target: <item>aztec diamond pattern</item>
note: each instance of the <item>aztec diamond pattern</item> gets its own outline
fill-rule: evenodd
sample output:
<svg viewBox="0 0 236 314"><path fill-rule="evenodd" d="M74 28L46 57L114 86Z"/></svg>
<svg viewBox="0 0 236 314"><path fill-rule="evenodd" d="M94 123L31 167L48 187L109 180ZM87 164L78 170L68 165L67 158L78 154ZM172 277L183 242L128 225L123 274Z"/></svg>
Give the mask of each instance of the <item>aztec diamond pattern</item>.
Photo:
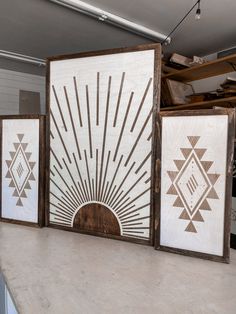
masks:
<svg viewBox="0 0 236 314"><path fill-rule="evenodd" d="M13 196L18 198L16 204L18 206L23 206L22 198L27 198L26 191L24 190L31 189L30 182L28 181L36 181L33 173L33 169L35 166L36 162L30 161L30 158L32 154L31 152L27 152L26 150L28 143L22 142L24 134L17 134L18 142L13 143L15 150L10 152L11 159L6 161L8 169L7 173L5 177L11 179L10 184L9 182L9 187L14 188Z"/></svg>
<svg viewBox="0 0 236 314"><path fill-rule="evenodd" d="M197 148L195 147L201 136L187 136L188 140L192 148L180 148L184 158L183 160L174 160L174 162L178 171L167 171L172 183L166 194L177 196L173 205L175 207L184 208L179 218L180 219L188 220L189 222L185 230L185 231L190 232L197 233L197 231L194 222L205 222L200 211L205 210L211 211L212 210L207 199L219 199L214 187L214 186L220 175L215 173L208 173L209 170L213 163L213 161L203 161L202 159L206 151L206 148Z"/></svg>

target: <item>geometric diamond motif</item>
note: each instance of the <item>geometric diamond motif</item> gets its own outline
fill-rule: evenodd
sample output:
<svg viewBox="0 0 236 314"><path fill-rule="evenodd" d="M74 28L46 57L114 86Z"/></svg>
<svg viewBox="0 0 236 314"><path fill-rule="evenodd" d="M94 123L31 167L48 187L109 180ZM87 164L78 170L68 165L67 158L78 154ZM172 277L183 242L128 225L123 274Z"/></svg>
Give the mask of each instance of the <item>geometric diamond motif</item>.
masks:
<svg viewBox="0 0 236 314"><path fill-rule="evenodd" d="M9 152L11 159L6 161L8 169L7 173L5 177L11 180L8 186L14 188L13 196L18 198L16 204L18 206L23 206L22 199L27 197L25 190L32 189L29 182L30 180L34 181L35 179L33 173L33 169L36 163L29 160L32 154L32 153L26 151L28 144L22 142L24 134L17 134L19 142L13 143L15 151Z"/></svg>
<svg viewBox="0 0 236 314"><path fill-rule="evenodd" d="M207 173L214 161L203 161L202 158L206 151L206 148L195 148L196 145L200 138L200 136L187 136L188 140L192 148L179 148L185 158L182 160L174 160L174 162L178 171L167 171L167 173L172 182L166 194L177 196L172 206L175 207L184 208L179 217L178 218L190 221L186 227L185 231L197 233L196 227L194 224L195 221L200 222L205 222L201 214L200 210L212 210L206 198L217 199L219 198L215 190L214 186L220 175L215 173Z"/></svg>

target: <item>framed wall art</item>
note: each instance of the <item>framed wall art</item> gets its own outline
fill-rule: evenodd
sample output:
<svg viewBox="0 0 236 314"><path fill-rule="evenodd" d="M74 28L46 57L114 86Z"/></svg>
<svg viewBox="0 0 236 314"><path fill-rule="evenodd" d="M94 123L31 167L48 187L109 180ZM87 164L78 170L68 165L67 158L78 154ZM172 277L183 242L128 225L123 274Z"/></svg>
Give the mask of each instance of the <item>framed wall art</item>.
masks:
<svg viewBox="0 0 236 314"><path fill-rule="evenodd" d="M50 149L50 156L48 184L48 225L53 227L137 242L152 243L153 204L155 196L150 189L153 181L155 150L153 143L155 135L155 124L156 116L159 106L161 55L159 44L131 48L117 49L48 58L47 103L50 116L48 134L48 141Z"/></svg>
<svg viewBox="0 0 236 314"><path fill-rule="evenodd" d="M231 224L231 248L232 248L236 249L236 149L234 146L234 153L233 170L233 179L232 196L232 207Z"/></svg>
<svg viewBox="0 0 236 314"><path fill-rule="evenodd" d="M158 249L225 262L229 262L231 204L232 198L232 170L234 135L234 109L229 109L211 110L167 112L160 113L161 139L161 147L160 194L160 206L156 216L156 240L155 247Z"/></svg>
<svg viewBox="0 0 236 314"><path fill-rule="evenodd" d="M5 221L31 225L44 226L44 205L45 197L44 182L45 178L44 174L45 170L45 117L37 115L20 115L16 116L0 116L1 130L1 172L2 176L1 185L1 221Z"/></svg>

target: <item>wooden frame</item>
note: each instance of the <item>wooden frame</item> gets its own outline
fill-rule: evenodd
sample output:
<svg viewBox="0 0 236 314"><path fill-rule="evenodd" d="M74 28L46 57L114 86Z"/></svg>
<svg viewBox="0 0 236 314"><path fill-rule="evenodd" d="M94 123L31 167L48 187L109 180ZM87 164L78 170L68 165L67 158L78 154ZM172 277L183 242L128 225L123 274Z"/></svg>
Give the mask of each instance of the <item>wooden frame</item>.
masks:
<svg viewBox="0 0 236 314"><path fill-rule="evenodd" d="M161 181L160 177L161 169L161 146L158 151L160 152L157 161L157 175L156 190L159 195L158 200L158 204L156 208L155 223L155 249L174 253L178 253L183 255L197 257L220 262L224 262L229 263L230 243L230 219L231 213L232 191L232 169L233 157L234 141L235 113L234 109L210 109L208 110L192 110L168 112L164 112L160 113L159 118L159 134L160 146L161 144L161 140L162 119L165 117L197 116L224 115L228 115L228 127L227 150L227 154L226 159L227 163L226 168L225 202L224 219L224 229L223 252L223 256L214 255L188 250L164 246L160 245L160 237L161 227L160 223L161 213L160 203L161 197L161 190L160 185Z"/></svg>
<svg viewBox="0 0 236 314"><path fill-rule="evenodd" d="M45 224L45 166L45 115L33 114L26 114L22 115L4 115L0 116L0 134L1 152L2 150L2 142L3 120L12 120L16 119L18 120L23 119L27 119L31 120L32 119L39 120L39 165L38 176L39 180L38 185L38 221L37 223L18 220L5 218L2 217L2 178L0 182L1 183L0 200L0 221L3 222L13 223L23 225L37 227L43 227ZM2 152L0 158L0 167L1 179L2 177Z"/></svg>
<svg viewBox="0 0 236 314"><path fill-rule="evenodd" d="M114 54L150 50L155 50L154 64L153 87L153 106L152 123L153 127L152 146L152 156L151 165L152 171L151 186L154 186L155 178L155 174L156 147L157 135L156 124L157 114L160 109L160 90L161 68L161 44L149 44L128 48L119 48L97 51L85 52L74 54L57 56L51 57L47 59L46 90L46 102L47 122L46 139L47 137L46 148L47 146L46 152L47 156L46 160L46 198L45 202L46 214L46 225L54 228L82 233L91 234L95 234L92 232L87 232L80 231L74 228L70 228L63 226L59 226L50 224L49 219L49 188L50 186L49 181L50 153L49 155L50 145L50 119L49 115L50 111L50 64L52 61L73 59L74 58L79 58L90 57ZM150 231L150 238L149 242L139 239L131 238L123 236L119 236L102 234L96 233L95 235L133 242L144 244L154 245L153 223L154 225L154 208L156 207L157 195L153 188L151 190L151 208Z"/></svg>

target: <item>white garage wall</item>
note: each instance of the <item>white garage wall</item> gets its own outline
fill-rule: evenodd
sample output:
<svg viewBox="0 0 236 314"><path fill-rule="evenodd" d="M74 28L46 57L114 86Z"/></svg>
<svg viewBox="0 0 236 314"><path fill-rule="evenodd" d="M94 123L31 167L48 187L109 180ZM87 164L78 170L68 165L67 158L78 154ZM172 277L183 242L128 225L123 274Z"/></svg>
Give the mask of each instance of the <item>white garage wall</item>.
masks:
<svg viewBox="0 0 236 314"><path fill-rule="evenodd" d="M45 77L26 73L13 71L2 69L0 69L0 114L19 114L19 91L22 90L31 91L40 93L40 97L41 113L45 113Z"/></svg>

